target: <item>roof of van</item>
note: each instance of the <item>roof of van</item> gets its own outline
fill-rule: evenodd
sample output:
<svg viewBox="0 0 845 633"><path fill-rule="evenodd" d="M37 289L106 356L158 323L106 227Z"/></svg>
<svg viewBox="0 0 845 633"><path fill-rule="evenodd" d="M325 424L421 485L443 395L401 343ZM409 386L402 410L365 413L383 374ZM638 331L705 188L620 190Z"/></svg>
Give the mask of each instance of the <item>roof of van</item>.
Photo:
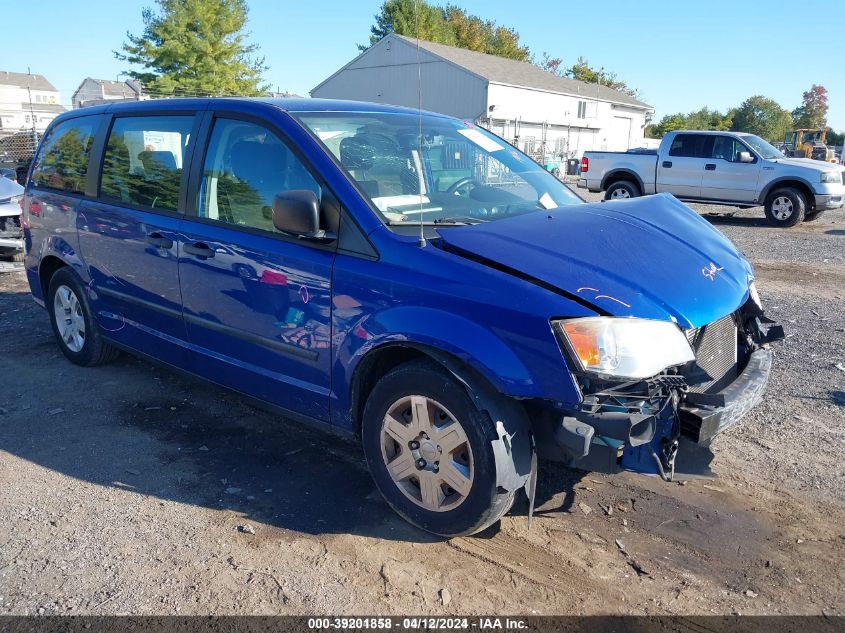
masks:
<svg viewBox="0 0 845 633"><path fill-rule="evenodd" d="M235 97L212 97L208 98L175 98L109 103L77 109L67 113L63 118L112 112L147 112L155 110L167 110L172 111L205 109L212 106L217 107L224 106L228 103L238 104L238 109L247 109L251 103L258 106L271 105L285 111L294 113L307 112L348 112L417 114L418 110L413 108L357 101L303 98ZM435 116L446 116L433 112L423 111L424 114Z"/></svg>

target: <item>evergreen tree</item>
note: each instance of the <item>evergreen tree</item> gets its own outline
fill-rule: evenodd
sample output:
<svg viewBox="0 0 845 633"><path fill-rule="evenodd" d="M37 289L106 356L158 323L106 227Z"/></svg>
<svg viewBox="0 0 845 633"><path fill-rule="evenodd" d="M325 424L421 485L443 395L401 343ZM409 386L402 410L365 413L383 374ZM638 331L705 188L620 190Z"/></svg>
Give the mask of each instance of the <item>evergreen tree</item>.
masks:
<svg viewBox="0 0 845 633"><path fill-rule="evenodd" d="M142 13L144 32L140 35L127 34L128 41L114 54L119 59L142 68L127 73L133 78L141 81L146 92L155 96L225 95L256 95L266 92L267 88L262 82L262 74L266 69L263 58L254 58L257 46L245 43L247 35L244 31L248 14L246 0L157 0L158 12L146 7Z"/></svg>

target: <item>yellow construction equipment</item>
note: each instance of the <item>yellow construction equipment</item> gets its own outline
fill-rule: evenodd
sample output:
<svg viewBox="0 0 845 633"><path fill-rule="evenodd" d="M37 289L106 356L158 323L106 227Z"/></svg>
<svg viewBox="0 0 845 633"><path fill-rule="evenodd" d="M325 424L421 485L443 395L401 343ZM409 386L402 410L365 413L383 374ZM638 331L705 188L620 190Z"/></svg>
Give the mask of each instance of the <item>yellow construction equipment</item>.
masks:
<svg viewBox="0 0 845 633"><path fill-rule="evenodd" d="M784 141L785 153L788 157L807 158L829 162L835 162L835 154L834 150L827 147L826 142L826 130L822 129L797 129L787 133Z"/></svg>

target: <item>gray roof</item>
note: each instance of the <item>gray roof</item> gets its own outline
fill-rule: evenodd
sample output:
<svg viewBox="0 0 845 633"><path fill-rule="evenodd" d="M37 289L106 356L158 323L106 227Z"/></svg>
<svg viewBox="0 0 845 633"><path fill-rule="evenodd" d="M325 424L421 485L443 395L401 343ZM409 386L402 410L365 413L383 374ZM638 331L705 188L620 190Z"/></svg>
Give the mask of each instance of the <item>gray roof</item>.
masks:
<svg viewBox="0 0 845 633"><path fill-rule="evenodd" d="M41 103L36 103L22 102L22 109L26 114L31 110L37 112L45 112L62 113L66 111L65 107L59 104Z"/></svg>
<svg viewBox="0 0 845 633"><path fill-rule="evenodd" d="M457 65L493 83L537 89L575 96L582 96L651 110L651 106L629 95L605 86L557 76L544 70L533 64L419 39L420 48ZM396 37L416 46L416 39L394 33L386 37Z"/></svg>
<svg viewBox="0 0 845 633"><path fill-rule="evenodd" d="M108 97L131 98L137 96L138 92L128 82L120 81L104 80L88 78L102 86L103 94Z"/></svg>
<svg viewBox="0 0 845 633"><path fill-rule="evenodd" d="M9 85L24 88L30 88L34 90L57 92L57 89L42 75L34 75L30 74L5 71L0 71L0 85Z"/></svg>

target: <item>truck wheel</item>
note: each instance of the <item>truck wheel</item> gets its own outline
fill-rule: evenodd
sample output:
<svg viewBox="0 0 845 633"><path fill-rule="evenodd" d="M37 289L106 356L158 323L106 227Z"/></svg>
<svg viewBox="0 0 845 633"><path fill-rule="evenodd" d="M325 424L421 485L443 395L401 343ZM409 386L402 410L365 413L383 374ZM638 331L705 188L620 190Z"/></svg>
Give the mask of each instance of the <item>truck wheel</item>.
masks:
<svg viewBox="0 0 845 633"><path fill-rule="evenodd" d="M498 485L497 474L514 465L496 462L514 459L516 455L496 456L492 443L498 436L488 414L477 408L467 389L447 371L430 361L411 361L390 371L378 382L367 399L362 420L362 443L367 464L377 487L390 506L407 521L424 530L446 537L474 534L491 525L509 510L514 500L515 491L508 491Z"/></svg>
<svg viewBox="0 0 845 633"><path fill-rule="evenodd" d="M795 188L784 188L773 191L768 197L765 204L765 212L768 222L773 226L785 228L795 226L804 220L806 209L806 202L803 194Z"/></svg>
<svg viewBox="0 0 845 633"><path fill-rule="evenodd" d="M821 218L824 213L824 209L816 211L805 213L804 222L813 222Z"/></svg>
<svg viewBox="0 0 845 633"><path fill-rule="evenodd" d="M94 366L113 361L119 354L119 350L108 343L103 339L93 315L83 286L74 273L68 268L61 268L53 275L50 281L47 297L47 306L53 330L60 348L64 355L72 362L81 366Z"/></svg>
<svg viewBox="0 0 845 633"><path fill-rule="evenodd" d="M630 181L617 181L610 185L605 192L605 200L612 200L627 199L637 197L641 195L638 186L634 183Z"/></svg>

